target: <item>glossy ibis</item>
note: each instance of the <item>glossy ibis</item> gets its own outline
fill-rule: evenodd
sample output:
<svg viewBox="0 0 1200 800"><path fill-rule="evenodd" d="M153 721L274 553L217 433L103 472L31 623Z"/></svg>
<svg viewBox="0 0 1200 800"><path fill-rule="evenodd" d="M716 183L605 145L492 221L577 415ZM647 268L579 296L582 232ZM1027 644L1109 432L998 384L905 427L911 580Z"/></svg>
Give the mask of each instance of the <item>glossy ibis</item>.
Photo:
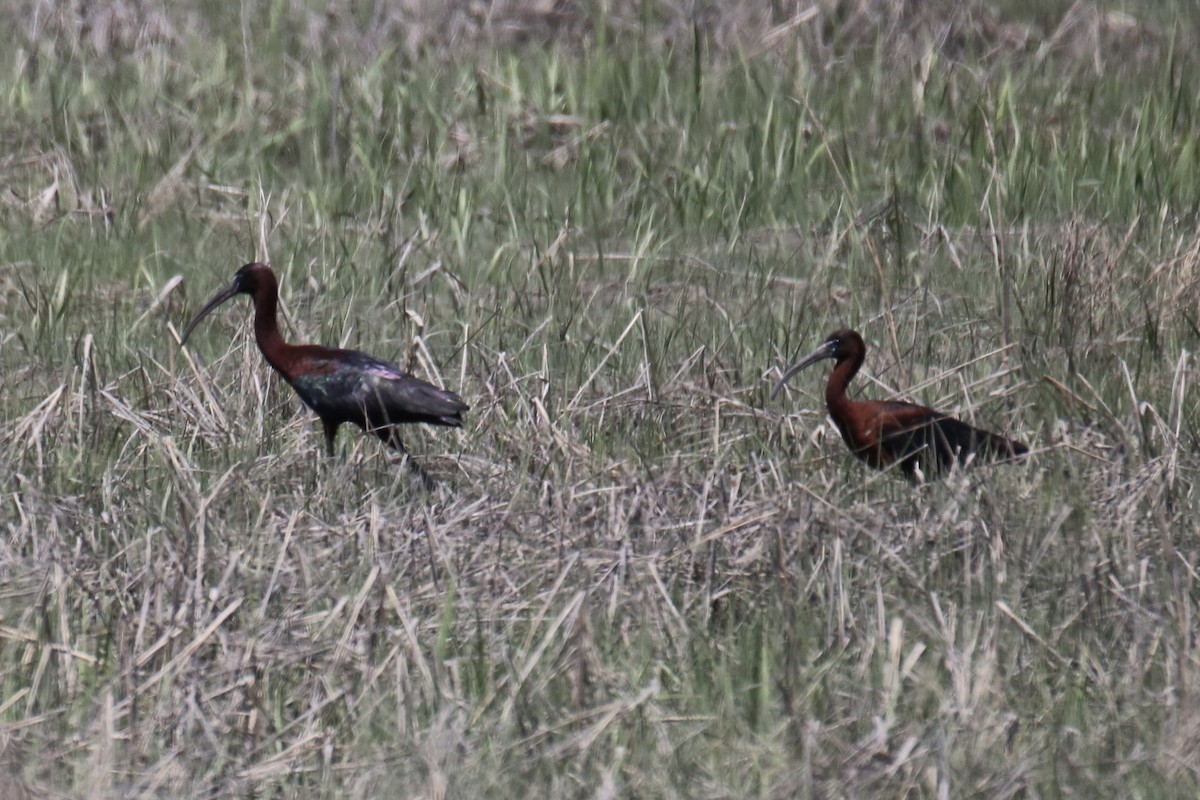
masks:
<svg viewBox="0 0 1200 800"><path fill-rule="evenodd" d="M914 482L938 476L955 464L966 465L972 460L999 462L1017 459L1028 453L1027 445L976 428L925 406L899 401L855 401L847 398L847 387L863 364L866 348L863 338L854 330L841 330L832 334L812 353L788 368L772 392L773 399L794 375L820 360L834 359L835 366L829 377L825 394L827 407L845 442L854 455L875 469L885 469L898 462L905 477Z"/></svg>
<svg viewBox="0 0 1200 800"><path fill-rule="evenodd" d="M343 423L353 423L406 455L398 430L399 424L418 423L462 427L461 414L470 409L458 395L411 376L393 365L358 351L311 345L292 345L283 341L277 322L278 287L276 277L268 265L250 262L239 269L230 285L215 295L187 325L180 340L183 345L200 321L220 305L239 294L249 294L253 299L255 311L254 328L257 344L267 361L297 393L302 401L319 416L323 425L328 453L333 456L336 430ZM430 480L410 458L408 463L429 486Z"/></svg>

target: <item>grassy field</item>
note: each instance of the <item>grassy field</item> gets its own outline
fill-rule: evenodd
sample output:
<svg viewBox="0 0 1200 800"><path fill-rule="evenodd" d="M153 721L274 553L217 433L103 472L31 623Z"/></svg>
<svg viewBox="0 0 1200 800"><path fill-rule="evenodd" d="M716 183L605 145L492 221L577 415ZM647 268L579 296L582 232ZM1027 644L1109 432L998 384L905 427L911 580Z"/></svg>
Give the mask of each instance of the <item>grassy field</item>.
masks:
<svg viewBox="0 0 1200 800"><path fill-rule="evenodd" d="M0 797L142 798L661 797L1195 798L1200 795L1200 419L1193 384L1200 329L1200 12L1195 3L1128 3L654 2L302 3L57 4L8 0L0 10L13 42L0 63L0 689ZM324 459L319 424L256 352L244 300L223 307L181 349L177 333L201 303L249 259L269 260L280 277L287 338L362 348L458 392L474 406L462 431L413 430L406 443L440 484L427 494L379 443L343 428L338 459ZM769 400L779 369L844 325L860 329L870 344L861 395L924 401L1031 444L1031 463L977 471L918 489L855 462L824 415L821 368Z"/></svg>

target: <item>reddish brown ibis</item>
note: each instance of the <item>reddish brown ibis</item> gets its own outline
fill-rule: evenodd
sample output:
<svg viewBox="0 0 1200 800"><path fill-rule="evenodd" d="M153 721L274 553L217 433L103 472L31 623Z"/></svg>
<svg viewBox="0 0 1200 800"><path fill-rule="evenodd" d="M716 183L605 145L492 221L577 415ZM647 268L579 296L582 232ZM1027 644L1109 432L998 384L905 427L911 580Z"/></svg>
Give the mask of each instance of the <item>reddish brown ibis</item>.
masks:
<svg viewBox="0 0 1200 800"><path fill-rule="evenodd" d="M965 465L973 461L1003 462L1017 459L1028 453L1027 445L974 427L925 406L899 401L853 401L847 395L848 386L863 364L866 350L862 337L854 330L841 330L832 334L812 353L789 367L777 384L772 394L773 399L791 378L805 368L822 360L833 359L835 364L827 383L825 395L828 411L853 455L876 469L886 469L897 463L905 476L915 482L938 476L956 464Z"/></svg>
<svg viewBox="0 0 1200 800"><path fill-rule="evenodd" d="M313 345L292 345L283 341L277 322L278 284L271 267L261 263L249 263L238 269L230 285L215 295L186 326L181 341L183 345L200 321L220 305L239 294L248 294L254 299L254 328L257 345L269 364L296 392L302 401L319 416L323 425L328 453L333 456L336 433L341 423L352 423L406 455L398 430L400 424L417 423L462 427L462 413L470 409L459 396L416 378L388 363L361 352ZM411 467L429 483L422 470L409 459Z"/></svg>

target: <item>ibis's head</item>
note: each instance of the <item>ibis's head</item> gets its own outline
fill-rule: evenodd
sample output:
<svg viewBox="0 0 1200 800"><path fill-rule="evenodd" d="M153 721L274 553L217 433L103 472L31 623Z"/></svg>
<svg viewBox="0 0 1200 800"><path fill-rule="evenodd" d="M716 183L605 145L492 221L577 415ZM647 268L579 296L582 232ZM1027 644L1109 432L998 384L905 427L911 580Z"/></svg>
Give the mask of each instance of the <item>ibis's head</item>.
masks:
<svg viewBox="0 0 1200 800"><path fill-rule="evenodd" d="M788 368L776 385L772 393L772 398L776 397L787 382L802 370L822 360L832 359L839 363L846 359L865 353L865 344L862 338L856 331L845 329L830 334L817 349Z"/></svg>
<svg viewBox="0 0 1200 800"><path fill-rule="evenodd" d="M218 307L238 294L254 295L262 288L273 287L276 282L271 268L265 264L255 262L244 265L236 272L232 282L210 299L188 324L181 337L181 344L185 344L190 334L200 321Z"/></svg>

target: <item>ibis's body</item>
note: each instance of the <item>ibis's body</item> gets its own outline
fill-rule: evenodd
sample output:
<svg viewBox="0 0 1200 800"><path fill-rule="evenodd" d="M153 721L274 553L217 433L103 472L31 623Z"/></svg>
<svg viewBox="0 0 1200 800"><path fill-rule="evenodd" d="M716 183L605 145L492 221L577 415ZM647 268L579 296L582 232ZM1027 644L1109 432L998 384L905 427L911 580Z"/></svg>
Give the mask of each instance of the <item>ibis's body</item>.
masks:
<svg viewBox="0 0 1200 800"><path fill-rule="evenodd" d="M398 450L404 451L397 426L409 423L423 423L455 427L462 426L462 413L470 409L459 396L410 375L390 364L361 352L313 345L292 345L283 341L277 322L278 284L272 271L266 264L250 263L238 270L232 284L212 298L187 326L181 339L184 343L198 323L214 309L238 294L250 294L255 306L254 329L257 344L267 361L296 392L302 401L317 414L323 424L328 452L332 455L337 428L343 423L352 423Z"/></svg>
<svg viewBox="0 0 1200 800"><path fill-rule="evenodd" d="M866 348L861 336L853 330L843 330L830 335L817 350L788 369L776 386L772 396L776 395L791 377L812 364L825 359L834 359L835 366L828 379L825 395L827 408L843 439L854 455L875 469L885 469L897 464L904 475L912 481L938 476L956 464L964 465L973 460L994 462L1014 460L1028 454L1028 447L1022 443L974 427L928 407L900 401L852 401L847 394L848 385L864 363Z"/></svg>

